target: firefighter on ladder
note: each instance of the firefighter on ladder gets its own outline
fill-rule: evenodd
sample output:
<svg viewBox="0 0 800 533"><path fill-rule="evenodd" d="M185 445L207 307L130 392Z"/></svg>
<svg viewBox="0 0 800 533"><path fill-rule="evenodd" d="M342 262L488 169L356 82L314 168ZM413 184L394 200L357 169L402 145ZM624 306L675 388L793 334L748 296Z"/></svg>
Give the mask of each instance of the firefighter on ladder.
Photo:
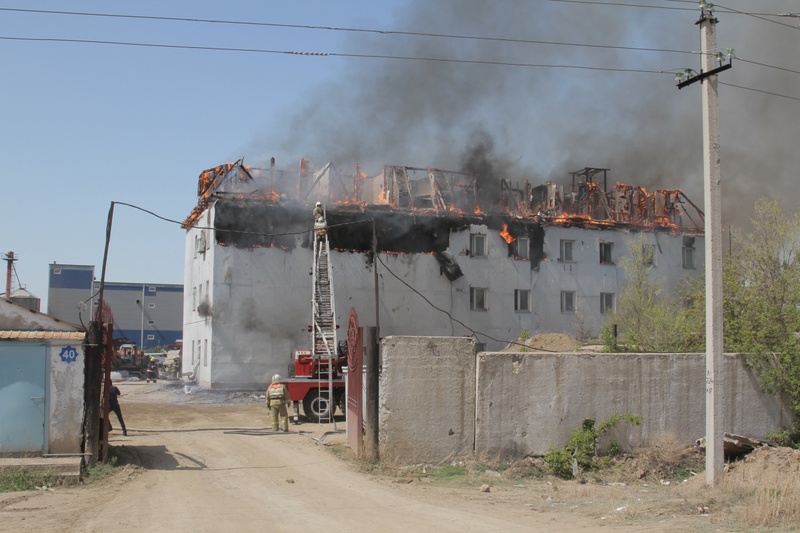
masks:
<svg viewBox="0 0 800 533"><path fill-rule="evenodd" d="M326 223L325 219L324 210L321 202L317 202L313 210L314 228L317 239L321 240L325 236L326 232Z"/></svg>
<svg viewBox="0 0 800 533"><path fill-rule="evenodd" d="M285 432L288 432L288 408L290 401L288 390L285 384L280 383L281 377L278 373L272 376L272 382L268 388L266 395L266 401L270 411L272 430L278 432L280 424L280 429Z"/></svg>

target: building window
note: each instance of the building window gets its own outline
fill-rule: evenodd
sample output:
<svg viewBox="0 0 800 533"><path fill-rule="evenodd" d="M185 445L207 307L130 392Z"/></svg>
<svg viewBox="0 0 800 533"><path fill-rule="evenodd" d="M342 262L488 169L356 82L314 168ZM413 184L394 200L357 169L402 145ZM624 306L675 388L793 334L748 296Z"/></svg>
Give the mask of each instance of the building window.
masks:
<svg viewBox="0 0 800 533"><path fill-rule="evenodd" d="M612 255L613 243L609 242L600 242L600 264L613 264L613 257Z"/></svg>
<svg viewBox="0 0 800 533"><path fill-rule="evenodd" d="M148 303L148 308L150 309L154 309L156 306L156 304L154 303Z"/></svg>
<svg viewBox="0 0 800 533"><path fill-rule="evenodd" d="M155 321L153 320L148 320L148 325L155 325Z"/></svg>
<svg viewBox="0 0 800 533"><path fill-rule="evenodd" d="M573 291L561 291L561 313L574 313L576 308L576 293Z"/></svg>
<svg viewBox="0 0 800 533"><path fill-rule="evenodd" d="M207 248L206 243L206 238L204 232L200 232L199 234L195 236L195 251L196 255L199 254L205 254L206 248Z"/></svg>
<svg viewBox="0 0 800 533"><path fill-rule="evenodd" d="M519 237L516 242L516 258L528 260L530 257L530 241L528 237Z"/></svg>
<svg viewBox="0 0 800 533"><path fill-rule="evenodd" d="M156 287L154 286L148 286L148 292L155 293L156 291Z"/></svg>
<svg viewBox="0 0 800 533"><path fill-rule="evenodd" d="M486 246L486 235L482 234L470 234L470 257L487 257Z"/></svg>
<svg viewBox="0 0 800 533"><path fill-rule="evenodd" d="M645 266L655 266L655 246L651 244L642 244L642 261Z"/></svg>
<svg viewBox="0 0 800 533"><path fill-rule="evenodd" d="M155 340L155 336L151 334L148 334L146 338L146 339L150 341Z"/></svg>
<svg viewBox="0 0 800 533"><path fill-rule="evenodd" d="M487 288L480 288L470 287L470 310L488 310L487 299Z"/></svg>
<svg viewBox="0 0 800 533"><path fill-rule="evenodd" d="M196 311L197 303L197 288L193 286L192 293L192 309Z"/></svg>
<svg viewBox="0 0 800 533"><path fill-rule="evenodd" d="M60 275L61 273L61 269L54 269L53 272L54 275Z"/></svg>
<svg viewBox="0 0 800 533"><path fill-rule="evenodd" d="M614 293L600 293L600 311L604 314L609 313L614 311Z"/></svg>
<svg viewBox="0 0 800 533"><path fill-rule="evenodd" d="M208 340L204 338L203 345L203 365L207 367L208 361Z"/></svg>
<svg viewBox="0 0 800 533"><path fill-rule="evenodd" d="M530 290L522 290L518 289L514 291L515 303L515 311L530 312Z"/></svg>
<svg viewBox="0 0 800 533"><path fill-rule="evenodd" d="M682 259L683 269L695 269L694 256L694 237L683 237Z"/></svg>
<svg viewBox="0 0 800 533"><path fill-rule="evenodd" d="M575 241L571 240L560 240L560 261L565 262L573 262L573 247Z"/></svg>

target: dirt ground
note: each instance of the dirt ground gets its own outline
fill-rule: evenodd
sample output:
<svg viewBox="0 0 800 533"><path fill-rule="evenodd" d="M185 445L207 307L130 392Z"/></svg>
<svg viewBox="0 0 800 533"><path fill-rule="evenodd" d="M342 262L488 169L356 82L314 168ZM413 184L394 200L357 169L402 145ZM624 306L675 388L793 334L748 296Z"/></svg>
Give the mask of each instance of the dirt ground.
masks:
<svg viewBox="0 0 800 533"><path fill-rule="evenodd" d="M697 476L683 483L578 482L549 479L509 479L490 469L464 483L446 483L419 475L419 467L401 476L368 474L348 455L343 421L326 425L305 423L291 426L289 434L269 432L264 400L255 394L185 390L178 382L160 381L156 385L142 382L117 383L123 394L120 400L129 435L123 436L112 414L111 450L125 466L110 477L79 486L0 494L0 531L169 532L302 532L307 531L344 532L465 532L534 531L547 533L581 531L751 531L751 527L738 527L734 510L715 503L714 492Z"/></svg>

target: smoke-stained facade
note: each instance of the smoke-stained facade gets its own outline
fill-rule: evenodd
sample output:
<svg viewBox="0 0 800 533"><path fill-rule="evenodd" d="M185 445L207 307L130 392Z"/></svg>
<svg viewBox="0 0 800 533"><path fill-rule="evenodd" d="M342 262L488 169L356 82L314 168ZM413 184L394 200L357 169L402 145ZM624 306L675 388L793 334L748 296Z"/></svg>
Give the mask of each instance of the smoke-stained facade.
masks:
<svg viewBox="0 0 800 533"><path fill-rule="evenodd" d="M469 172L390 165L371 177L357 167L348 173L330 164L312 172L304 160L296 171L246 167L241 161L205 171L199 178L198 204L183 224L187 231L184 303L184 373L192 373L201 387L254 388L265 385L273 373L288 374L294 349L309 348L312 295L312 207L317 200L325 205L334 289L336 322L344 326L351 307L357 311L362 326L379 325L381 335L473 336L481 349L497 350L519 337L522 331L596 335L615 304L625 278L619 259L629 254L629 246L647 246L657 274L671 291L687 276L703 272L702 214L679 190L648 191L640 187L608 183L608 170L587 168L573 174L572 184L513 182L506 179L488 179ZM378 317L374 281L377 268ZM339 329L339 340L346 339L345 329Z"/></svg>

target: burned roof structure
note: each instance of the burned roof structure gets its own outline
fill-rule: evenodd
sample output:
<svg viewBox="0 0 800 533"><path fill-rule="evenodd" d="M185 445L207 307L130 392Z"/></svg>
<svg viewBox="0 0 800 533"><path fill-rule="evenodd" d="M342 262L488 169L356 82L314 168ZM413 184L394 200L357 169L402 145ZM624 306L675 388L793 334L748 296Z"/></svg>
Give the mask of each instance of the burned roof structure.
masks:
<svg viewBox="0 0 800 533"><path fill-rule="evenodd" d="M530 239L533 266L541 259L542 228L552 225L678 233L694 235L703 234L703 212L678 189L661 189L651 192L641 187L618 183L608 186L608 169L587 168L572 173L572 182L566 186L552 182L535 185L526 180L517 183L503 177L490 184L476 175L442 169L405 166L385 166L380 174L369 177L358 167L349 175L329 163L313 173L304 159L296 171L281 170L272 165L268 168L248 167L240 160L204 171L198 178L198 204L182 225L186 229L193 227L209 203L215 203L216 240L219 245L241 247L274 246L290 249L296 246L297 224L311 226L307 208L319 200L325 204L331 248L343 251L391 253L421 253L446 254L449 231L480 223L499 232L509 245L509 255L514 253L513 243L523 235ZM309 233L300 245L308 246Z"/></svg>

